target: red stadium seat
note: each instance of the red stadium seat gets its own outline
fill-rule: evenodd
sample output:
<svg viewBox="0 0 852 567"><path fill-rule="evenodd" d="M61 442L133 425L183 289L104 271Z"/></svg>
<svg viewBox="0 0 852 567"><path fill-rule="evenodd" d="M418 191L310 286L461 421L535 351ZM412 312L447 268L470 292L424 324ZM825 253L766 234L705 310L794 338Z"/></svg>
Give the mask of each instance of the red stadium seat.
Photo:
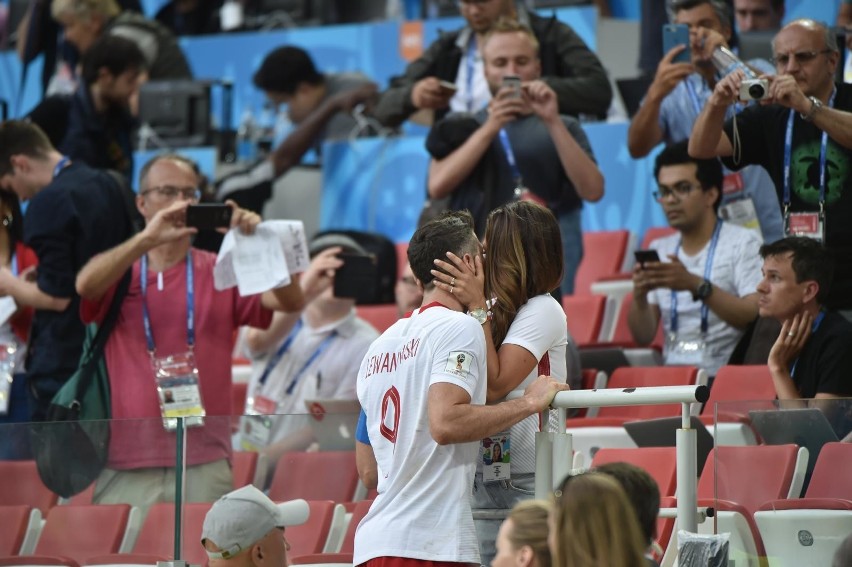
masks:
<svg viewBox="0 0 852 567"><path fill-rule="evenodd" d="M831 442L824 445L820 451L804 498L773 500L763 503L754 514L768 557L795 557L798 565L830 565L836 550L848 534L852 533L852 474L852 443Z"/></svg>
<svg viewBox="0 0 852 567"><path fill-rule="evenodd" d="M396 304L381 304L379 305L365 305L356 307L356 312L357 316L371 324L379 333L382 333L399 319L398 309Z"/></svg>
<svg viewBox="0 0 852 567"><path fill-rule="evenodd" d="M583 241L584 253L575 278L575 295L591 295L591 285L600 278L621 273L627 248L630 238L630 232L626 230L615 230L611 231L589 231L583 233Z"/></svg>
<svg viewBox="0 0 852 567"><path fill-rule="evenodd" d="M599 342L607 297L595 295L576 295L574 296L563 296L562 305L566 315L569 332L578 347L588 346Z"/></svg>
<svg viewBox="0 0 852 567"><path fill-rule="evenodd" d="M50 491L42 482L37 470L35 461L29 460L25 461L0 461L0 505L18 505L22 504L31 506L40 510L43 516L58 502L58 496Z"/></svg>
<svg viewBox="0 0 852 567"><path fill-rule="evenodd" d="M320 451L318 452L288 452L283 454L277 462L273 478L269 490L269 497L277 502L301 498L308 500L331 500L335 502L352 501L359 481L354 451Z"/></svg>
<svg viewBox="0 0 852 567"><path fill-rule="evenodd" d="M33 547L41 527L41 515L39 510L27 505L12 505L8 506L0 506L0 517L2 521L0 525L0 556L16 555L30 551L25 546Z"/></svg>
<svg viewBox="0 0 852 567"><path fill-rule="evenodd" d="M329 500L309 500L310 514L307 522L301 525L287 528L287 540L291 546L290 553L294 556L321 553L326 550L326 546L328 542L330 533L335 529L341 529L344 522L345 514L344 507Z"/></svg>

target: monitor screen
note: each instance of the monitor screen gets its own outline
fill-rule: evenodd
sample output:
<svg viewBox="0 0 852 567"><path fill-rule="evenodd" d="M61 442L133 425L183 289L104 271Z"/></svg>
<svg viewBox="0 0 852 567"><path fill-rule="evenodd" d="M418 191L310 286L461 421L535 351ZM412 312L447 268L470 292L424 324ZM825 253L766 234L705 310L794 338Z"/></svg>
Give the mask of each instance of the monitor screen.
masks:
<svg viewBox="0 0 852 567"><path fill-rule="evenodd" d="M182 147L206 145L210 143L211 129L210 89L212 84L208 81L186 80L147 81L140 89L139 106L139 121L143 126L147 125L156 137L170 147ZM150 145L156 146L158 140L154 140Z"/></svg>

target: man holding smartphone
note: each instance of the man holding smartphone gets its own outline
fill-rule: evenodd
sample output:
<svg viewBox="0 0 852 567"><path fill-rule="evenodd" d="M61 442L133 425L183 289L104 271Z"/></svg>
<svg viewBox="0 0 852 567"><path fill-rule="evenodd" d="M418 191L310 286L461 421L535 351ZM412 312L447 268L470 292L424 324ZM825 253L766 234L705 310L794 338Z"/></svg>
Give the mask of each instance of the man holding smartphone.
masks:
<svg viewBox="0 0 852 567"><path fill-rule="evenodd" d="M493 93L484 73L483 46L485 37L500 18L516 19L532 30L540 46L542 57L541 79L556 93L560 113L577 117L580 113L605 119L612 97L611 86L600 60L572 28L553 17L543 17L525 9L520 2L513 0L460 0L459 7L467 25L462 29L442 34L419 58L409 64L403 75L392 78L388 89L383 92L374 110L374 116L386 126L396 127L420 110L433 110L437 121L449 112L476 112L486 106Z"/></svg>
<svg viewBox="0 0 852 567"><path fill-rule="evenodd" d="M565 260L565 271L562 287L563 294L573 293L575 273L582 257L582 236L580 216L583 201L597 202L603 195L603 177L596 164L586 136L577 119L559 114L556 93L542 80L537 41L531 30L513 20L502 20L495 24L483 43L485 74L494 97L486 108L475 113L451 114L434 125L426 141L426 146L432 157L429 168L428 191L431 199L450 197L449 209L472 211L477 234L483 235L489 211L515 199L534 199L550 208L559 220Z"/></svg>
<svg viewBox="0 0 852 567"><path fill-rule="evenodd" d="M632 157L639 158L646 156L661 142L669 145L689 138L692 127L720 77L710 57L718 46L729 46L733 36L731 9L723 0L677 0L672 3L674 23L663 25L664 43L673 46L665 53L641 106L632 120L628 132L628 147ZM749 167L737 172L725 170L720 211L723 218L755 230L768 242L781 238L783 232L781 214L771 179L763 168ZM761 60L752 60L748 64L763 73L772 71L771 63ZM686 52L689 57L684 61L680 60ZM688 41L681 45L684 35Z"/></svg>
<svg viewBox="0 0 852 567"><path fill-rule="evenodd" d="M187 415L186 501L211 502L232 489L230 420L214 417L231 415L231 355L234 333L240 325L269 326L273 310L301 310L304 298L296 274L289 284L256 295L240 296L236 287L218 291L214 285L215 254L192 248L191 238L198 228L186 226L186 209L199 199L198 178L193 161L173 153L154 158L142 167L136 204L146 223L144 230L120 244L92 258L77 274L76 288L81 297L80 315L86 323L103 321L122 277L130 270L131 280L117 319L103 350L110 383L111 437L107 465L96 482L94 496L95 503L126 503L144 508L173 498L175 477L174 462L176 435L172 425L176 411ZM260 221L259 215L234 207L230 227L251 235Z"/></svg>
<svg viewBox="0 0 852 567"><path fill-rule="evenodd" d="M689 157L686 141L666 147L655 160L655 175L658 186L655 196L676 233L653 241L649 251L639 251L633 273L634 295L628 316L628 323L634 339L640 346L652 343L661 320L665 337L664 360L667 365L692 365L704 369L712 377L729 358L745 327L757 317L757 285L761 279L760 240L754 232L719 219L716 211L721 200L722 168L716 159L701 160Z"/></svg>
<svg viewBox="0 0 852 567"><path fill-rule="evenodd" d="M304 401L312 399L356 399L357 361L362 359L369 345L380 335L371 325L356 315L354 294L358 291L339 284L338 279L346 262L353 261L359 256L368 257L366 251L354 240L346 235L327 233L312 240L308 249L313 260L300 281L306 304L304 310L275 313L268 329L250 328L246 336L246 345L252 360L252 375L250 379L244 417L240 427L240 443L243 449L262 452L268 457L268 465L273 467L282 453L289 451L304 451L314 442L312 431L304 418ZM264 414L275 414L269 417L260 417Z"/></svg>

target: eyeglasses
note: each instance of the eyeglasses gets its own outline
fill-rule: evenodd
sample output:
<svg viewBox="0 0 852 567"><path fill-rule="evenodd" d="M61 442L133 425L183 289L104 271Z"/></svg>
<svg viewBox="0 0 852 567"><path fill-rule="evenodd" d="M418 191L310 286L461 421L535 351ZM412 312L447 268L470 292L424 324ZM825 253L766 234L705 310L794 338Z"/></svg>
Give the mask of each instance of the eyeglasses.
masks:
<svg viewBox="0 0 852 567"><path fill-rule="evenodd" d="M201 191L197 188L193 187L183 188L173 187L175 186L163 185L165 186L154 187L141 192L140 194L144 196L152 192L157 194L164 199L169 200L174 200L180 195L184 200L197 201L201 198Z"/></svg>
<svg viewBox="0 0 852 567"><path fill-rule="evenodd" d="M695 188L699 186L686 182L681 182L670 188L665 186L659 186L658 190L652 193L653 197L658 201L662 201L674 195L680 199L684 197L688 194Z"/></svg>
<svg viewBox="0 0 852 567"><path fill-rule="evenodd" d="M821 50L817 50L793 52L786 54L776 54L771 60L776 67L786 67L792 57L800 66L806 64L814 60L819 55L830 53L834 50L828 49Z"/></svg>

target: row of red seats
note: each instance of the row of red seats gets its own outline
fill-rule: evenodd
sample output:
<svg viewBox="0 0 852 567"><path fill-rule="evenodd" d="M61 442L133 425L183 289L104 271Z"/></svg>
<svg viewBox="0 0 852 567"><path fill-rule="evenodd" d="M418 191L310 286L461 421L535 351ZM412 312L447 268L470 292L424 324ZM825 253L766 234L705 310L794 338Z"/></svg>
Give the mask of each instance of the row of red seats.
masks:
<svg viewBox="0 0 852 567"><path fill-rule="evenodd" d="M827 443L820 452L806 493L800 498L807 461L806 449L791 445L740 447L718 446L711 451L699 480L697 490L699 508L712 508L713 514L698 528L701 533L731 533L731 557L739 565L763 565L767 556L773 565L828 565L837 547L852 530L852 476L842 473L852 468L852 443ZM674 508L676 504L676 457L674 447L599 449L592 461L592 467L612 462L629 462L648 471L657 483L665 507ZM657 543L668 555L676 552L676 542L670 537L676 532L674 519L661 517L657 525Z"/></svg>
<svg viewBox="0 0 852 567"><path fill-rule="evenodd" d="M25 505L0 507L0 517L4 518L0 532L0 565L69 565L154 564L158 561L170 561L174 555L175 506L169 502L152 505L140 527L138 510L126 504L54 506L48 513L42 527L38 510ZM287 528L287 538L291 546L290 554L294 562L308 563L320 558L328 559L333 554L339 561L351 563L355 529L370 507L371 501L338 504L329 500L309 500L310 516L306 524ZM181 558L191 564L204 565L208 561L200 542L203 522L211 503L193 503L183 506L183 542ZM33 554L19 555L22 550Z"/></svg>

